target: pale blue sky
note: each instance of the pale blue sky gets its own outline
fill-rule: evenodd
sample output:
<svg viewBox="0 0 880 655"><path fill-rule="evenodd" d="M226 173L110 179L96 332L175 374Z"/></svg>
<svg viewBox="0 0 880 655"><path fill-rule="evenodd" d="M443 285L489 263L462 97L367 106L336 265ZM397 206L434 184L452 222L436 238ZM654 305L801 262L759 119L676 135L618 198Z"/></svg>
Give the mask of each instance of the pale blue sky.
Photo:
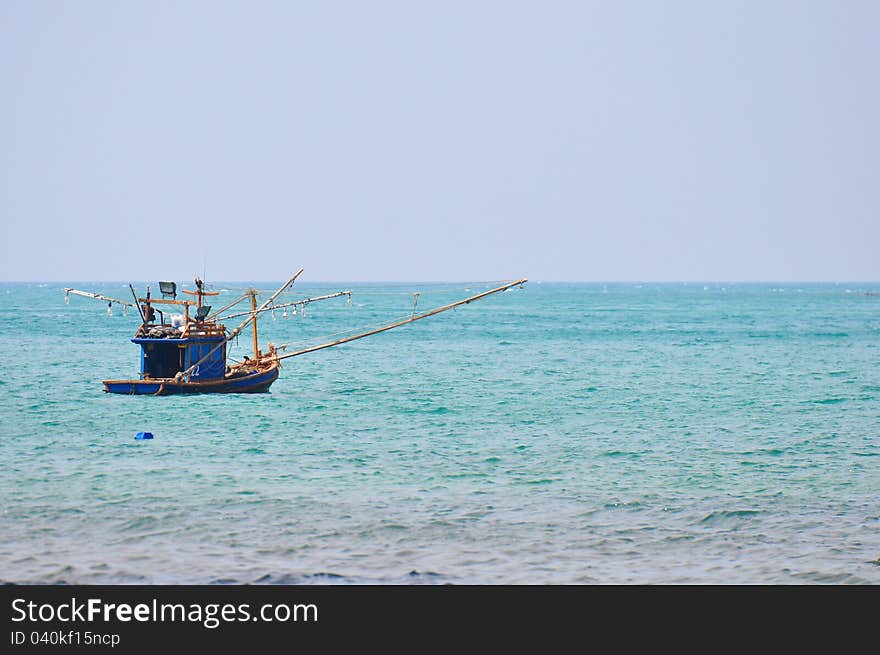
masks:
<svg viewBox="0 0 880 655"><path fill-rule="evenodd" d="M524 275L540 280L876 280L880 236L880 101L880 2L379 2L0 2L0 206L3 244L0 280L189 279L206 265L209 280L282 279L302 265L309 280L495 280Z"/></svg>

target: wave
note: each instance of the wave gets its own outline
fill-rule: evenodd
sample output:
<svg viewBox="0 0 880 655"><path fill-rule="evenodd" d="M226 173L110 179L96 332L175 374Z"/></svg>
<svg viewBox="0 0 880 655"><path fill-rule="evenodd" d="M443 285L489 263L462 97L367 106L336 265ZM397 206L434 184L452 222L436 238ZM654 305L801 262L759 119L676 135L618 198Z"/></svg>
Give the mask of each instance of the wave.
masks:
<svg viewBox="0 0 880 655"><path fill-rule="evenodd" d="M745 509L747 510L722 510L714 511L702 518L699 522L701 524L712 524L726 521L751 518L760 514L760 510Z"/></svg>

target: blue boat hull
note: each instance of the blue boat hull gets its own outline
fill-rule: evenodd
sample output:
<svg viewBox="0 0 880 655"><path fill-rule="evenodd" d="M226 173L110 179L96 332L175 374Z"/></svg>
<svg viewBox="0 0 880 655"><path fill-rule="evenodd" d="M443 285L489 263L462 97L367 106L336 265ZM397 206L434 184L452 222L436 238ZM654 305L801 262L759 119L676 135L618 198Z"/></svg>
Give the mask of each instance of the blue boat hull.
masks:
<svg viewBox="0 0 880 655"><path fill-rule="evenodd" d="M196 393L257 393L266 392L279 375L278 364L274 363L268 369L244 374L236 374L215 380L184 382L171 379L153 379L103 380L104 392L129 395L162 395Z"/></svg>

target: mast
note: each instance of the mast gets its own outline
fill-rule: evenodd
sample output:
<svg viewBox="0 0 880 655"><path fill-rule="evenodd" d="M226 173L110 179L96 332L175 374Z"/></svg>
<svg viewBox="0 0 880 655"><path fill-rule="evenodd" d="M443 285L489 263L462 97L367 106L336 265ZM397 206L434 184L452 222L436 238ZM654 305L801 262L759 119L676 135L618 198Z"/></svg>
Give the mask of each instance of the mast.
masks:
<svg viewBox="0 0 880 655"><path fill-rule="evenodd" d="M204 316L199 316L199 312L203 305L203 296L214 296L219 295L219 291L205 291L203 287L204 283L197 275L194 280L196 288L196 291L183 290L183 293L197 296L197 303L196 301L197 310L196 321L203 321L207 318ZM187 325L189 322L188 311L187 313Z"/></svg>
<svg viewBox="0 0 880 655"><path fill-rule="evenodd" d="M527 282L527 278L518 280L453 303L418 314L414 314L409 318L384 326L351 336L342 338L323 344L306 348L295 352L276 357L280 360L313 352L359 339L399 327L441 313L472 302L493 294L505 291L513 287L522 285Z"/></svg>
<svg viewBox="0 0 880 655"><path fill-rule="evenodd" d="M252 288L250 291L251 311L253 318L253 341L254 359L258 360L260 356L258 345L257 317L256 310L256 290Z"/></svg>

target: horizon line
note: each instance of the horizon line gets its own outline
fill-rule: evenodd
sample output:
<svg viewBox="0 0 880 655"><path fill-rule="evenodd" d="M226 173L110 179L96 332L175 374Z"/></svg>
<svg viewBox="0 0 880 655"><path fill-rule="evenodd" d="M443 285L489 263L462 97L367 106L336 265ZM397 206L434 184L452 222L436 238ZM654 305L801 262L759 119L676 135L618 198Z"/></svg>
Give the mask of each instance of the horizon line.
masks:
<svg viewBox="0 0 880 655"><path fill-rule="evenodd" d="M837 280L805 279L782 280L778 279L757 279L753 280L741 279L683 279L679 280L671 279L654 280L644 279L593 280L539 279L528 278L526 283L545 284L715 284L880 284L880 279L841 279ZM458 280L385 280L381 279L369 280L335 279L313 280L307 284L478 284L514 281L519 278L504 279L499 278L488 280L462 279ZM34 279L0 280L0 284L54 284L86 282L108 284L149 283L153 280L93 279ZM209 284L252 282L283 283L283 280L277 280L253 278L252 279L218 279L205 282Z"/></svg>

